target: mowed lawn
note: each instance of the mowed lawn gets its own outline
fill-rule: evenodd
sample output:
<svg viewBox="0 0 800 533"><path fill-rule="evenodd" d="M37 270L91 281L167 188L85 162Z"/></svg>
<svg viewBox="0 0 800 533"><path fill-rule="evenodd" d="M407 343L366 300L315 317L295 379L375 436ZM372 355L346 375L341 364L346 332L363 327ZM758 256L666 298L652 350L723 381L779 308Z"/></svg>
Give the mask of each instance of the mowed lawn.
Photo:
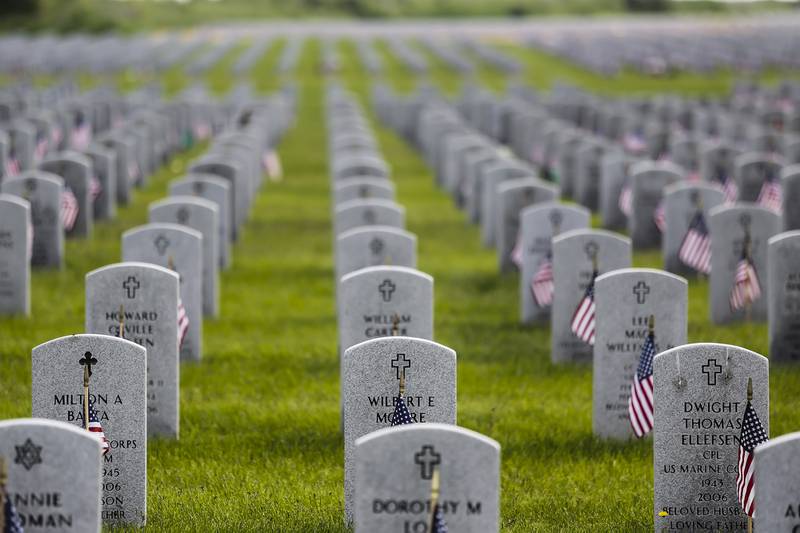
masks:
<svg viewBox="0 0 800 533"><path fill-rule="evenodd" d="M343 448L339 425L338 359L333 294L331 214L319 41L307 42L294 77L300 95L297 122L280 147L285 173L284 181L264 185L240 240L234 247L234 266L222 275L222 306L220 319L205 321L205 357L201 363L181 366L181 438L178 442L151 440L148 469L148 529L156 531L343 531ZM408 229L419 236L419 268L435 277L435 340L458 351L458 424L496 438L502 446L502 523L504 531L652 531L652 454L650 441L620 444L598 441L591 434L591 367L550 365L548 330L518 325L518 276L498 276L494 251L481 248L477 231L434 184L429 170L413 150L388 130L373 122L384 155L391 165L400 201L407 209ZM67 242L67 266L61 272L33 272L33 317L0 320L0 418L30 416L30 348L51 338L83 331L85 272L120 259L120 235L125 229L146 222L147 204L166 194L167 185L205 148L200 145L161 170L113 222L98 224L92 240ZM684 74L672 80L643 80L628 72L617 82L602 79L543 55L503 44L503 48L526 61L526 81L544 88L555 79L571 80L605 92L672 90L687 92L728 90L732 78L728 72L709 78ZM729 342L766 354L766 325L712 326L707 319L707 282L690 280L690 341ZM800 429L800 367L776 364L771 370L771 424L773 436ZM369 81L350 42L341 43L341 82L360 94L369 113ZM256 88L270 91L281 85L274 68L282 43L269 49L251 74ZM224 92L235 82L227 70L239 47L206 76L215 91ZM387 80L404 91L414 86L404 68L379 47L388 67ZM451 92L458 87L458 79L438 63L431 78ZM190 82L179 68L165 74L165 84L172 93ZM482 69L478 79L493 89L502 88L502 79L490 70ZM659 254L652 252L635 254L636 266L659 266ZM122 81L128 88L140 81L127 75Z"/></svg>

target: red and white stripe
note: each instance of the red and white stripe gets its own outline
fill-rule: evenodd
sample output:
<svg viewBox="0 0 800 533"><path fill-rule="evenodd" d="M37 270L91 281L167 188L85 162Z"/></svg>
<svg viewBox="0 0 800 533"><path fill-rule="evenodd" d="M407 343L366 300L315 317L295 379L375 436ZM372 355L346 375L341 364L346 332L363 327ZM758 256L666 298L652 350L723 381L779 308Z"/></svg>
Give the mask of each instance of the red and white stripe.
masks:
<svg viewBox="0 0 800 533"><path fill-rule="evenodd" d="M189 327L189 319L184 305L181 298L179 298L178 302L177 325L178 323L177 334L179 346L179 350L182 346L188 331Z"/></svg>
<svg viewBox="0 0 800 533"><path fill-rule="evenodd" d="M734 286L731 292L730 301L730 309L737 310L744 308L760 298L761 294L760 284L754 267L748 259L743 259L738 263L735 277Z"/></svg>
<svg viewBox="0 0 800 533"><path fill-rule="evenodd" d="M72 132L71 141L72 147L74 150L83 151L88 147L91 141L91 129L88 123L84 122L83 124L74 128Z"/></svg>
<svg viewBox="0 0 800 533"><path fill-rule="evenodd" d="M738 499L742 508L748 516L754 516L755 512L754 497L755 492L753 454L744 449L742 446L739 446L738 454L737 477L737 493Z"/></svg>
<svg viewBox="0 0 800 533"><path fill-rule="evenodd" d="M262 155L262 164L264 169L270 178L274 180L279 180L282 176L282 166L280 158L278 154L275 150L269 150Z"/></svg>
<svg viewBox="0 0 800 533"><path fill-rule="evenodd" d="M518 236L510 254L510 258L513 263L521 270L523 265L523 246L520 233Z"/></svg>
<svg viewBox="0 0 800 533"><path fill-rule="evenodd" d="M552 306L554 289L552 262L548 257L541 264L532 279L530 287L534 300L539 307L547 307Z"/></svg>
<svg viewBox="0 0 800 533"><path fill-rule="evenodd" d="M99 197L103 190L100 180L94 175L91 175L89 182L89 189L91 201L93 202Z"/></svg>
<svg viewBox="0 0 800 533"><path fill-rule="evenodd" d="M660 232L664 233L666 226L666 215L665 210L664 201L662 200L655 209L653 217L654 218L654 222Z"/></svg>
<svg viewBox="0 0 800 533"><path fill-rule="evenodd" d="M71 231L77 219L79 212L79 205L77 199L71 189L65 188L61 196L62 220L65 231Z"/></svg>
<svg viewBox="0 0 800 533"><path fill-rule="evenodd" d="M710 274L711 268L711 243L708 234L703 234L691 228L685 236L683 243L679 251L679 258L683 263L697 271L706 274Z"/></svg>
<svg viewBox="0 0 800 533"><path fill-rule="evenodd" d="M641 380L637 374L631 386L631 397L629 403L629 416L633 430L637 438L641 438L648 434L653 429L654 423L653 398L653 376L652 374Z"/></svg>
<svg viewBox="0 0 800 533"><path fill-rule="evenodd" d="M782 214L782 188L780 183L777 180L773 179L764 181L757 200L758 204L779 214Z"/></svg>
<svg viewBox="0 0 800 533"><path fill-rule="evenodd" d="M627 183L622 189L618 201L618 206L621 212L628 217L632 214L632 187Z"/></svg>
<svg viewBox="0 0 800 533"><path fill-rule="evenodd" d="M6 177L12 177L16 176L20 173L21 169L18 159L13 157L9 157L8 161L6 163L5 167L5 171Z"/></svg>
<svg viewBox="0 0 800 533"><path fill-rule="evenodd" d="M585 342L591 345L595 344L595 304L593 294L589 295L585 295L577 307L572 319L571 326L572 332Z"/></svg>

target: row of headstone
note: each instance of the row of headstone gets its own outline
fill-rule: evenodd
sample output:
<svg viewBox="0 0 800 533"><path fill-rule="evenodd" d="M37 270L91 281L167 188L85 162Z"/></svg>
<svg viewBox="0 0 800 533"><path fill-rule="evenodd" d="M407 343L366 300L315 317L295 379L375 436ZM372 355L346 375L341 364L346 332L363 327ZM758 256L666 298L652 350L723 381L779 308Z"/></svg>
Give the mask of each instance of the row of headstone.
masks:
<svg viewBox="0 0 800 533"><path fill-rule="evenodd" d="M736 479L743 466L742 448L766 439L769 427L769 385L767 359L740 347L714 344L687 344L688 281L666 271L631 268L632 239L603 230L588 229L589 210L547 202L521 210L523 290L527 291L532 270L524 267L527 254L552 263L552 357L554 362L593 361L593 433L603 439L627 440L654 432L654 515L656 531L690 529L717 530L746 530L748 498ZM787 494L797 494L797 434L778 439L775 452L766 444L755 446L755 505L760 507L755 521L768 529L798 524L795 504ZM438 169L451 165L463 180L466 155L450 155L446 135L475 135L475 130L459 126L458 117L438 109L418 112L416 128L403 130L401 121L391 121L400 108L408 113L414 104L399 101L381 87L374 96L379 115L402 132L417 131L411 138L430 163L447 191L447 180ZM710 209L712 248L718 258L730 253L731 243L720 245L720 239L738 229L738 255L732 254L731 273L735 273L743 247L764 248L771 235L780 231L779 217L765 208L737 205ZM779 292L786 299L771 306L791 308L793 277L795 231L770 239L770 259L780 256L769 269L781 269L769 283L769 291ZM683 209L697 208L689 185L673 185L668 195L685 197ZM697 191L694 196L706 193L721 205L720 191L710 188ZM789 324L777 335L791 344L794 326ZM771 225L759 223L757 232L752 215L764 213ZM750 410L763 421L763 426L752 425ZM591 315L590 336L580 322ZM677 206L669 206L664 216L675 218ZM723 292L727 301L733 281L729 280ZM581 308L586 300L592 302L589 312ZM642 389L651 390L647 405ZM780 461L790 467L778 473ZM771 228L765 235L760 232L761 227ZM522 299L523 319L527 310Z"/></svg>
<svg viewBox="0 0 800 533"><path fill-rule="evenodd" d="M191 168L206 164L202 171L178 180L169 187L172 195L149 206L149 224L129 229L122 236L122 262L98 268L86 275L85 334L71 335L46 342L32 350L32 419L0 423L0 460L14 460L6 489L24 522L25 530L100 531L101 524L143 526L147 515L147 446L149 438L177 439L180 432L180 360L201 360L203 316L218 316L218 269L230 265L230 256L220 253L221 242L227 247L243 228L236 215L233 191L240 191L244 218L264 178L266 155L276 159L275 147L291 123L294 110L293 93L286 91L266 98L239 101L210 148ZM24 201L2 197L10 206L25 210ZM220 230L222 212L228 223Z"/></svg>
<svg viewBox="0 0 800 533"><path fill-rule="evenodd" d="M452 531L497 531L499 527L499 444L483 435L456 426L456 352L433 341L433 278L417 269L417 237L405 230L405 212L395 201L395 188L374 137L356 99L336 84L328 87L327 100L335 253L335 276L340 347L342 422L344 442L345 520L359 532L391 530L427 532L436 516Z"/></svg>

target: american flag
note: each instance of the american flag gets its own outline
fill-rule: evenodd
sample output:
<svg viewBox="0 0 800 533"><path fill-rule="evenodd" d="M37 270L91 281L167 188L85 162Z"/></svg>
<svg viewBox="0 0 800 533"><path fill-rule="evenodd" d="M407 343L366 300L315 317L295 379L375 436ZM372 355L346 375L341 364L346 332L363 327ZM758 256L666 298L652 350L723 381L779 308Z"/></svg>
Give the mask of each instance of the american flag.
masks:
<svg viewBox="0 0 800 533"><path fill-rule="evenodd" d="M738 310L743 308L760 298L761 294L760 285L755 268L747 254L745 252L737 265L735 276L734 285L730 297L730 306L732 310Z"/></svg>
<svg viewBox="0 0 800 533"><path fill-rule="evenodd" d="M519 232L513 248L510 254L510 258L513 263L521 270L523 263L523 246L521 236L521 232Z"/></svg>
<svg viewBox="0 0 800 533"><path fill-rule="evenodd" d="M753 456L754 449L760 444L768 441L767 435L750 401L748 399L743 419L741 433L739 440L740 444L738 452L737 493L739 502L744 512L752 518L755 514L755 505L754 498L755 486Z"/></svg>
<svg viewBox="0 0 800 533"><path fill-rule="evenodd" d="M179 348L182 347L184 341L186 336L189 329L190 322L184 305L180 297L178 301L177 320L178 327L177 329L177 333Z"/></svg>
<svg viewBox="0 0 800 533"><path fill-rule="evenodd" d="M94 402L90 397L88 406L89 416L88 422L86 428L90 433L98 439L101 444L102 450L102 454L105 455L109 450L109 442L105 435L94 407Z"/></svg>
<svg viewBox="0 0 800 533"><path fill-rule="evenodd" d="M44 158L47 152L49 143L46 135L41 134L37 136L36 145L34 151L35 157L39 162Z"/></svg>
<svg viewBox="0 0 800 533"><path fill-rule="evenodd" d="M702 212L698 211L695 215L690 223L689 227L679 250L679 259L686 265L701 273L709 274L711 270L711 243L708 229L705 222Z"/></svg>
<svg viewBox="0 0 800 533"><path fill-rule="evenodd" d="M618 201L618 207L622 213L629 217L632 212L632 188L629 182L622 187Z"/></svg>
<svg viewBox="0 0 800 533"><path fill-rule="evenodd" d="M62 213L62 220L65 231L71 231L77 219L79 212L79 205L76 197L70 188L66 187L62 193L61 197Z"/></svg>
<svg viewBox="0 0 800 533"><path fill-rule="evenodd" d="M448 528L445 520L443 515L442 506L439 504L437 504L434 510L430 526L428 530L431 533L448 533Z"/></svg>
<svg viewBox="0 0 800 533"><path fill-rule="evenodd" d="M782 214L782 187L778 178L770 177L763 182L757 201L758 204L779 214Z"/></svg>
<svg viewBox="0 0 800 533"><path fill-rule="evenodd" d="M76 116L75 126L74 127L71 134L72 148L79 151L85 150L89 146L91 139L91 129L82 112L78 112Z"/></svg>
<svg viewBox="0 0 800 533"><path fill-rule="evenodd" d="M262 164L269 177L274 180L279 180L282 176L282 164L278 153L274 150L270 150L265 152L262 158Z"/></svg>
<svg viewBox="0 0 800 533"><path fill-rule="evenodd" d="M12 177L16 176L20 173L21 169L20 164L18 159L12 155L9 155L5 167L5 171L6 177Z"/></svg>
<svg viewBox="0 0 800 533"><path fill-rule="evenodd" d="M11 499L6 490L5 486L1 486L0 490L2 490L2 494L4 521L3 533L24 533L24 531L20 517Z"/></svg>
<svg viewBox="0 0 800 533"><path fill-rule="evenodd" d="M395 408L391 420L391 426L396 426L414 423L413 421L402 394L398 394L396 398Z"/></svg>
<svg viewBox="0 0 800 533"><path fill-rule="evenodd" d="M549 255L541 262L537 271L533 276L530 287L534 300L539 307L547 307L552 305L554 288L552 261Z"/></svg>
<svg viewBox="0 0 800 533"><path fill-rule="evenodd" d="M653 216L655 224L661 233L664 233L666 226L666 215L665 211L664 200L660 201L655 210Z"/></svg>
<svg viewBox="0 0 800 533"><path fill-rule="evenodd" d="M95 175L91 175L89 183L89 190L92 203L99 197L103 190L102 185L100 181Z"/></svg>
<svg viewBox="0 0 800 533"><path fill-rule="evenodd" d="M637 132L628 132L624 137L622 143L624 148L628 151L634 153L640 153L644 151L647 147L647 145L643 135Z"/></svg>
<svg viewBox="0 0 800 533"><path fill-rule="evenodd" d="M133 159L128 165L128 175L130 180L135 181L139 176L139 168L137 162Z"/></svg>
<svg viewBox="0 0 800 533"><path fill-rule="evenodd" d="M595 338L595 314L594 285L598 272L595 270L592 274L592 278L590 283L587 287L583 297L579 303L573 315L571 323L571 328L572 332L585 342L594 346Z"/></svg>
<svg viewBox="0 0 800 533"><path fill-rule="evenodd" d="M195 139L203 140L209 137L211 133L211 127L204 121L200 121L194 125L193 130L193 135Z"/></svg>
<svg viewBox="0 0 800 533"><path fill-rule="evenodd" d="M628 404L629 420L637 438L641 438L648 434L653 428L653 359L655 355L655 349L654 334L651 332L642 348L638 367L631 386L631 392Z"/></svg>

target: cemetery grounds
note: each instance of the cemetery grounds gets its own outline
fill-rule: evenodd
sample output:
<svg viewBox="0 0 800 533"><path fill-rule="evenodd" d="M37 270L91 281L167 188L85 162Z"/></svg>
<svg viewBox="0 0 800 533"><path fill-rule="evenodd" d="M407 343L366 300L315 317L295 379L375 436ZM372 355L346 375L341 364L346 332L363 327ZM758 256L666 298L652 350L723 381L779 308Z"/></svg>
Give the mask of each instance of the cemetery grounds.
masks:
<svg viewBox="0 0 800 533"><path fill-rule="evenodd" d="M181 363L181 440L149 442L147 528L156 531L346 531L343 519L343 447L339 423L339 369L333 292L331 218L319 40L307 40L294 78L300 91L297 122L279 148L286 178L262 189L233 253L233 267L221 274L221 319L205 321L205 354L202 364ZM653 472L652 441L613 443L594 439L591 428L591 366L550 364L549 328L518 325L518 275L498 275L494 251L481 248L478 231L435 185L430 171L410 147L373 119L382 152L390 164L400 203L407 208L407 229L419 236L419 269L435 277L435 340L458 351L458 424L496 439L502 445L501 504L502 531L653 531ZM68 240L63 271L32 271L32 318L4 318L0 323L0 419L30 416L31 348L47 340L84 330L84 275L91 270L120 260L120 233L147 220L147 204L166 195L168 181L183 174L187 163L205 150L201 144L171 160L115 219L97 226L92 240ZM629 72L607 80L546 55L502 42L502 49L525 62L524 82L546 89L555 79L579 84L590 90L629 96L640 92L725 93L734 81L731 72L649 79ZM767 354L766 324L713 326L708 319L708 280L689 280L689 342L711 341L734 344ZM800 428L800 366L776 363L770 371L770 423L772 437ZM339 40L342 84L357 92L369 114L369 75L362 67L353 42ZM272 45L250 74L256 88L265 91L279 87L275 66L283 43ZM210 71L206 80L212 90L222 94L235 83L228 68L247 43L243 42ZM411 91L415 78L379 43L390 84ZM450 94L458 90L459 78L432 55L421 49L433 66L432 80ZM179 66L162 76L167 92L176 92L190 81ZM661 268L660 252L635 252L633 266ZM486 68L479 73L480 83L502 91L504 79ZM127 74L116 80L124 89L143 82ZM784 73L768 72L763 80L776 82ZM85 75L80 82L89 85L102 81Z"/></svg>

